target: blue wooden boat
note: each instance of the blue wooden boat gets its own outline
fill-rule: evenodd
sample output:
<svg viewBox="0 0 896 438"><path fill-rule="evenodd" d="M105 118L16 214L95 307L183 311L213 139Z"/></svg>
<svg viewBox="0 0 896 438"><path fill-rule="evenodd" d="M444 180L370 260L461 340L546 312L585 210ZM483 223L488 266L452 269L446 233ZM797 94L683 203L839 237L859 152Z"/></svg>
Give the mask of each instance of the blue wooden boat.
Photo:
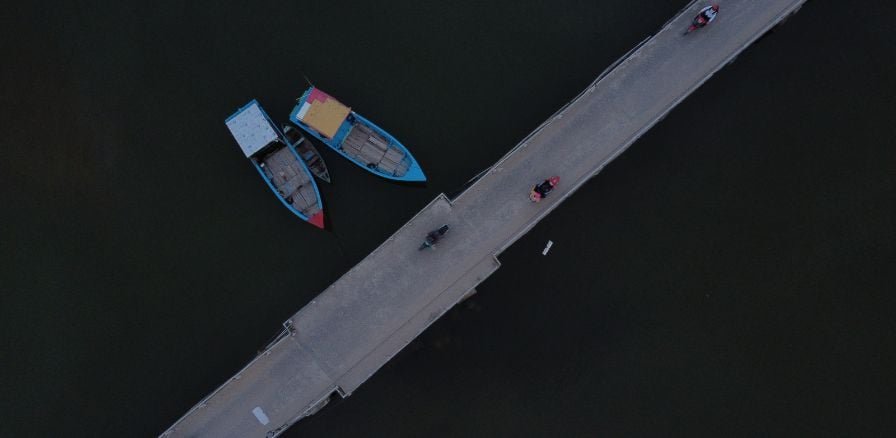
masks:
<svg viewBox="0 0 896 438"><path fill-rule="evenodd" d="M253 100L226 119L225 123L245 155L255 167L268 185L286 207L300 218L320 228L324 229L324 219L323 206L317 186L311 173L292 144L285 137L255 100Z"/></svg>
<svg viewBox="0 0 896 438"><path fill-rule="evenodd" d="M398 140L382 129L327 94L314 87L310 87L301 97L290 115L290 121L298 126L356 164L376 175L393 180L417 182L426 180L424 173L417 162L410 153Z"/></svg>

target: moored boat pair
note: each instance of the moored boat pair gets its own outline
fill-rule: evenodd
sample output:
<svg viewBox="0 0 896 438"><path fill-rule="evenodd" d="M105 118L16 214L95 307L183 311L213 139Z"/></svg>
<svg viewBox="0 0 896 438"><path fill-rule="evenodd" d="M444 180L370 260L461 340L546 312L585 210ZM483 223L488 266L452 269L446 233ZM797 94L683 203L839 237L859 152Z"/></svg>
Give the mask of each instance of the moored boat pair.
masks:
<svg viewBox="0 0 896 438"><path fill-rule="evenodd" d="M246 156L253 164L271 189L288 209L302 219L320 228L324 228L323 204L313 175L329 183L330 177L324 161L313 145L291 126L284 125L282 130L275 125L257 102L254 100L226 119L225 123ZM378 176L397 181L421 182L426 180L422 169L407 149L391 135L324 92L312 86L302 96L290 115L290 121L357 165Z"/></svg>

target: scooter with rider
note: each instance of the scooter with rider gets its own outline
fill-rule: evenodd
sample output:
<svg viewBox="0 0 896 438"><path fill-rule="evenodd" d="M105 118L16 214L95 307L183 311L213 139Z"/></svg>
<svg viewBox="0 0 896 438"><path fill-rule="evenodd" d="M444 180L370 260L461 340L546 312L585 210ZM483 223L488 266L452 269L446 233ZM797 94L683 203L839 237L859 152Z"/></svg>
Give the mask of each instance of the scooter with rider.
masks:
<svg viewBox="0 0 896 438"><path fill-rule="evenodd" d="M717 16L719 9L719 4L713 4L702 9L694 19L684 34L686 35L711 23Z"/></svg>

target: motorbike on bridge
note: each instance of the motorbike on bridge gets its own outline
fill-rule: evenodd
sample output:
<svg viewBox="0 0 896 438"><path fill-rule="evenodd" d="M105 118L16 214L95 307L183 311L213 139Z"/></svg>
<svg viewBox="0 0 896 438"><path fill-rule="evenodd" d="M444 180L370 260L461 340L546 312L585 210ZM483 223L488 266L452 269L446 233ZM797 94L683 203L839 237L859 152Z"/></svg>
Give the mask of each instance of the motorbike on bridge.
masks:
<svg viewBox="0 0 896 438"><path fill-rule="evenodd" d="M553 176L534 186L530 192L529 197L532 202L538 202L542 199L546 197L548 193L552 191L557 184L559 184L560 178L557 176Z"/></svg>
<svg viewBox="0 0 896 438"><path fill-rule="evenodd" d="M435 244L446 234L450 227L446 224L439 228L428 233L425 240L418 250L422 250L428 248L435 249Z"/></svg>
<svg viewBox="0 0 896 438"><path fill-rule="evenodd" d="M719 9L719 5L713 4L702 9L699 13L694 19L692 23L684 33L686 35L696 30L705 26L715 19L718 13Z"/></svg>

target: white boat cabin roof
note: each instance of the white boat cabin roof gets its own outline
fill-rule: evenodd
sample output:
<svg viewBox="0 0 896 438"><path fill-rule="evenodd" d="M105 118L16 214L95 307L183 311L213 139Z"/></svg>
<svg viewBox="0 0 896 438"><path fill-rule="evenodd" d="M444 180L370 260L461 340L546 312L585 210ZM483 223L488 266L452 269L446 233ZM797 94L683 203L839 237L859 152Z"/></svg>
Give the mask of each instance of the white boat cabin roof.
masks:
<svg viewBox="0 0 896 438"><path fill-rule="evenodd" d="M225 122L228 128L244 153L246 157L249 157L272 142L279 139L279 135L260 105L254 100L229 117Z"/></svg>

